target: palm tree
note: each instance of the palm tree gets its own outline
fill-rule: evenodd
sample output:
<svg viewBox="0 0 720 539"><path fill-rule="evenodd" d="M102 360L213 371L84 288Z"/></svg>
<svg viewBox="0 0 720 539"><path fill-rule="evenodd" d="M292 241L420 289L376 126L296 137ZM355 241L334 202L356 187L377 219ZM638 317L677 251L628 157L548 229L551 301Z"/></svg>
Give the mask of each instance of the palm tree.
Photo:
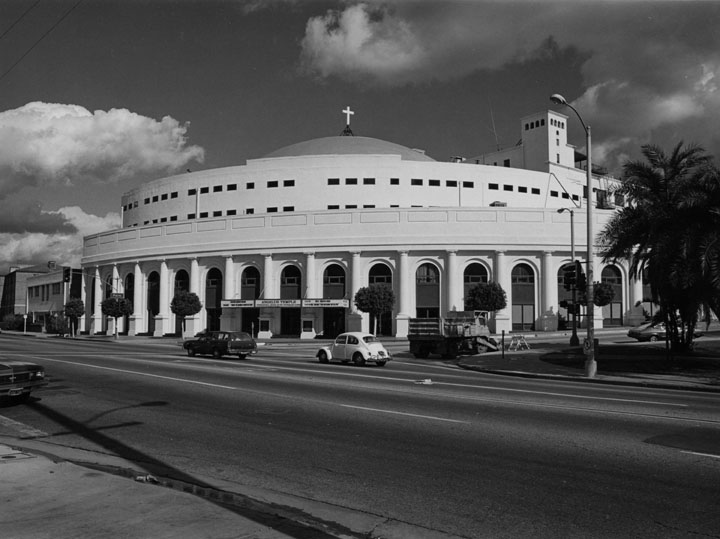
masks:
<svg viewBox="0 0 720 539"><path fill-rule="evenodd" d="M720 305L720 274L719 244L720 204L718 174L704 150L697 146L684 146L680 142L668 156L655 145L642 146L642 152L647 162L635 161L626 163L623 168L623 182L616 192L625 196L628 204L617 212L600 235L601 253L605 261L623 258L629 260L631 275L638 278L644 271L650 284L652 300L659 305L664 315L673 350L684 350L692 348L692 341L700 307L705 305L717 312Z"/></svg>

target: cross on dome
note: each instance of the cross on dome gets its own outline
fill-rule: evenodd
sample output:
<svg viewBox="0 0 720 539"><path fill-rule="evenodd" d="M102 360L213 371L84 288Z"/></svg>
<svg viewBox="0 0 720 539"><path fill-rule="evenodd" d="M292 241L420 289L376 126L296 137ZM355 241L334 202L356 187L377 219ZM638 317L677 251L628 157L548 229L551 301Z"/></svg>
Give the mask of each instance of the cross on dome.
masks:
<svg viewBox="0 0 720 539"><path fill-rule="evenodd" d="M353 114L354 116L354 111L351 110L349 106L348 106L342 111L346 116L346 126L345 128L341 134L341 136L352 136L354 135L351 129L350 128L350 118Z"/></svg>

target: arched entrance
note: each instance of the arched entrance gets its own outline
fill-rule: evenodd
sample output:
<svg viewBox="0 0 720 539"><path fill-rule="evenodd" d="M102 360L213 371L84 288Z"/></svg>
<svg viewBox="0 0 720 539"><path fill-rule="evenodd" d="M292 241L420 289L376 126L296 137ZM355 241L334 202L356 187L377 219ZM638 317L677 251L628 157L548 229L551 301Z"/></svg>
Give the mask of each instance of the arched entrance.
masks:
<svg viewBox="0 0 720 539"><path fill-rule="evenodd" d="M533 270L528 264L519 264L514 267L511 274L512 298L512 329L515 331L525 331L534 329L535 319L535 279Z"/></svg>
<svg viewBox="0 0 720 539"><path fill-rule="evenodd" d="M281 299L301 299L301 272L297 266L291 265L285 267L281 274L280 293ZM281 335L292 336L299 336L301 332L301 308L287 308L283 307L281 310Z"/></svg>
<svg viewBox="0 0 720 539"><path fill-rule="evenodd" d="M205 295L206 323L207 330L212 331L216 331L220 329L220 317L222 312L221 305L223 286L223 276L221 271L215 267L209 270L206 278Z"/></svg>
<svg viewBox="0 0 720 539"><path fill-rule="evenodd" d="M614 326L621 326L623 322L622 295L622 275L619 269L614 264L606 267L602 270L601 277L601 282L608 284L613 288L614 294L614 298L610 304L602 307L603 317L603 324L605 327Z"/></svg>
<svg viewBox="0 0 720 539"><path fill-rule="evenodd" d="M261 288L261 279L259 270L254 267L248 267L242 272L241 279L241 299L254 300L260 298ZM256 336L259 330L259 318L260 310L257 308L242 308L241 330Z"/></svg>
<svg viewBox="0 0 720 539"><path fill-rule="evenodd" d="M467 298L469 294L469 290L479 284L487 283L489 279L488 271L481 263L470 263L465 269L463 278L464 286L463 290L464 294L463 298Z"/></svg>
<svg viewBox="0 0 720 539"><path fill-rule="evenodd" d="M147 282L147 331L150 335L154 334L155 328L155 316L159 313L160 297L160 276L158 272L153 272L148 275Z"/></svg>
<svg viewBox="0 0 720 539"><path fill-rule="evenodd" d="M346 291L346 276L344 268L338 264L331 264L325 270L323 274L323 299L341 299L345 297ZM323 336L327 338L334 338L339 334L345 332L345 309L341 307L325 307L323 310Z"/></svg>
<svg viewBox="0 0 720 539"><path fill-rule="evenodd" d="M370 268L369 275L369 285L380 284L386 284L392 288L392 273L391 269L387 264L381 263L376 263ZM376 324L376 318L372 313L370 316L370 332L375 332L380 336L389 336L393 334L392 315L392 311L384 312L380 317L379 324Z"/></svg>
<svg viewBox="0 0 720 539"><path fill-rule="evenodd" d="M425 263L418 268L416 272L416 317L421 318L433 318L440 317L440 275L437 267L429 263Z"/></svg>
<svg viewBox="0 0 720 539"><path fill-rule="evenodd" d="M189 276L186 270L180 270L175 274L174 286L174 290L173 297L178 293L182 291L189 292ZM182 335L183 329L183 318L179 316L175 316L175 334L179 336Z"/></svg>

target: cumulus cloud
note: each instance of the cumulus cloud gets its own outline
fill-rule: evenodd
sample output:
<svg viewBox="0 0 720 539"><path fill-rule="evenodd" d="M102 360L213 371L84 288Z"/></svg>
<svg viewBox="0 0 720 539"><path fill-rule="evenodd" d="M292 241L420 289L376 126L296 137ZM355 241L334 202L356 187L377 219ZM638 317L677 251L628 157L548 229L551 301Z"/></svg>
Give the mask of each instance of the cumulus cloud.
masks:
<svg viewBox="0 0 720 539"><path fill-rule="evenodd" d="M9 266L44 265L49 261L55 261L59 265L68 265L79 267L82 254L83 236L121 227L121 216L117 213L108 213L104 217L88 214L78 207L65 207L56 211L50 212L39 211L36 215L44 222L60 222L64 224L64 230L50 230L43 232L38 230L39 227L30 227L21 233L5 232L5 227L0 235L0 266L4 273Z"/></svg>
<svg viewBox="0 0 720 539"><path fill-rule="evenodd" d="M596 150L615 165L628 155L629 147L651 142L672 146L680 140L701 143L711 150L720 149L718 75L720 67L720 36L712 23L720 17L720 4L704 2L528 2L394 2L391 10L382 3L369 0L346 3L340 8L308 20L300 58L303 70L321 78L333 77L380 87L453 80L483 71L491 76L497 69L521 69L523 64L554 55L548 42L561 50L579 50L583 63L581 69L585 91L581 96L565 95L592 126ZM556 90L562 92L563 80L558 80Z"/></svg>
<svg viewBox="0 0 720 539"><path fill-rule="evenodd" d="M180 169L190 161L203 161L204 150L197 146L188 146L186 138L187 126L168 116L159 121L122 109L100 110L92 112L78 105L33 102L16 109L0 113L0 197L26 186L81 185L85 182L118 182L138 176L172 172Z"/></svg>

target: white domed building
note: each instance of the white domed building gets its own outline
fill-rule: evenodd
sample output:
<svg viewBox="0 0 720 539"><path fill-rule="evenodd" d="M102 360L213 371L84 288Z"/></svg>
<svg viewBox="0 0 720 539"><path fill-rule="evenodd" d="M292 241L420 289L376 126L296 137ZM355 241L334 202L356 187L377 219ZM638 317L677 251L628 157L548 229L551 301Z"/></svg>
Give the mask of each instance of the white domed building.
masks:
<svg viewBox="0 0 720 539"><path fill-rule="evenodd" d="M562 285L562 267L571 261L571 213L560 208L573 209L577 259L585 254L586 172L575 165L585 158L567 143L567 116L549 110L521 119L521 142L514 147L468 159L434 160L422 151L378 139L359 136L334 136L299 142L238 166L187 173L152 181L122 196L123 228L85 237L83 250L85 329L88 333L114 332L113 321L104 319L99 302L115 293L133 301L134 313L120 322L119 332L160 336L180 333L181 322L169 309L176 290L196 292L204 308L187 322L185 336L204 329L245 330L262 337L334 335L342 331L374 329L370 315L357 311L352 300L357 290L374 283L390 283L396 296L395 308L381 320L380 334L407 336L408 318L441 316L451 310L463 310L465 291L478 282L497 281L508 294L508 307L496 313L490 327L496 331L539 331L555 326L560 302L570 296ZM625 265L604 265L595 257L595 279L611 283L616 291L614 302L595 312L596 325L632 325L642 318L643 285L630 279ZM608 194L616 179L594 174L595 232L600 231L615 207Z"/></svg>

